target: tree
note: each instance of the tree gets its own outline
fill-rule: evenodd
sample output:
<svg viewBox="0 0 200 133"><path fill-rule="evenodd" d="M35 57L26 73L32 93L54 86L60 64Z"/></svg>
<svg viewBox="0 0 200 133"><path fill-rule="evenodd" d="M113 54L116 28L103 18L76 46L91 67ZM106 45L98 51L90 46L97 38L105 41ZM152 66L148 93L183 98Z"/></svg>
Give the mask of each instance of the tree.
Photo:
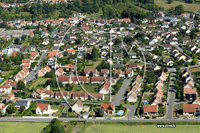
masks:
<svg viewBox="0 0 200 133"><path fill-rule="evenodd" d="M195 39L197 36L196 32L194 31L196 30L192 30L190 34L190 38L193 39Z"/></svg>
<svg viewBox="0 0 200 133"><path fill-rule="evenodd" d="M184 9L185 8L181 5L177 5L179 6L175 7L175 14L178 15L179 15L185 12Z"/></svg>
<svg viewBox="0 0 200 133"><path fill-rule="evenodd" d="M61 121L60 121L56 118L54 118L49 125L48 125L43 129L42 133L65 133L65 130L63 126L62 125Z"/></svg>
<svg viewBox="0 0 200 133"><path fill-rule="evenodd" d="M99 118L100 117L103 117L104 115L104 110L101 108L98 113Z"/></svg>
<svg viewBox="0 0 200 133"><path fill-rule="evenodd" d="M198 64L198 59L196 58L194 58L192 62L193 66L194 65Z"/></svg>
<svg viewBox="0 0 200 133"><path fill-rule="evenodd" d="M161 103L158 104L159 107L163 107L164 105Z"/></svg>
<svg viewBox="0 0 200 133"><path fill-rule="evenodd" d="M168 0L168 4L171 4L173 1L174 0Z"/></svg>
<svg viewBox="0 0 200 133"><path fill-rule="evenodd" d="M97 61L99 56L98 53L99 53L97 49L95 48L97 47L93 47L92 51L91 56L94 61Z"/></svg>
<svg viewBox="0 0 200 133"><path fill-rule="evenodd" d="M2 116L2 112L0 110L0 118Z"/></svg>
<svg viewBox="0 0 200 133"><path fill-rule="evenodd" d="M10 103L7 109L7 112L10 114L12 114L16 112L17 110L17 109L14 104L13 102L11 103Z"/></svg>
<svg viewBox="0 0 200 133"><path fill-rule="evenodd" d="M23 104L21 107L20 105L20 110L23 112L25 110L25 106Z"/></svg>
<svg viewBox="0 0 200 133"><path fill-rule="evenodd" d="M20 80L17 84L17 89L24 90L25 90L25 86L24 82Z"/></svg>

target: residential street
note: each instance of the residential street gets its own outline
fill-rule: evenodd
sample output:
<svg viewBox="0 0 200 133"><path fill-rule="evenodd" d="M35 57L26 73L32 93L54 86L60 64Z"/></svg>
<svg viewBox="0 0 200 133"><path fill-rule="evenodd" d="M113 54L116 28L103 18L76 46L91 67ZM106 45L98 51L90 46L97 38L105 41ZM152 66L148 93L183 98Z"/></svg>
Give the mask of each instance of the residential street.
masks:
<svg viewBox="0 0 200 133"><path fill-rule="evenodd" d="M124 94L125 93L127 88L130 83L131 79L127 79L129 80L125 79L122 85L115 98L113 102L112 103L116 105L114 106L119 106L120 104L121 99L123 98Z"/></svg>
<svg viewBox="0 0 200 133"><path fill-rule="evenodd" d="M137 107L136 106L126 105L122 105L128 109L128 112L126 116L127 119L131 119L134 118L135 112Z"/></svg>
<svg viewBox="0 0 200 133"><path fill-rule="evenodd" d="M175 72L172 68L171 70L171 76L170 83L168 91L168 95L166 109L166 113L164 118L167 119L172 119L173 117L173 109L175 97L174 87L175 73L176 69Z"/></svg>
<svg viewBox="0 0 200 133"><path fill-rule="evenodd" d="M151 119L137 118L131 119L111 118L111 120L103 119L105 118L97 119L89 119L73 118L57 118L60 120L64 122L75 121L79 121L83 120L89 122L96 121L101 122L99 121L115 122L113 121L118 122L129 122L127 121L134 122L200 122L200 118L196 118L182 119L162 119L164 118ZM4 118L0 118L0 121L21 121L28 122L26 121L33 122L49 122L56 117L37 117L29 118L13 117L6 117Z"/></svg>
<svg viewBox="0 0 200 133"><path fill-rule="evenodd" d="M40 65L41 63L46 57L48 53L43 53L39 61L38 62L38 63L34 70L32 70L30 74L29 74L27 78L26 76L26 80L25 78L26 82L30 81L34 79L36 74L40 71L41 67Z"/></svg>

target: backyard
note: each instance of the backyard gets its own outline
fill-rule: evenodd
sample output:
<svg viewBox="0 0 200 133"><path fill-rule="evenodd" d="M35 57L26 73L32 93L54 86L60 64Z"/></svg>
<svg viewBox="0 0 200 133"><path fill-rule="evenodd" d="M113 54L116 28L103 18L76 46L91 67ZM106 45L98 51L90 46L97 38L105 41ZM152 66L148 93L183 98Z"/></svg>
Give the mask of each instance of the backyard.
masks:
<svg viewBox="0 0 200 133"><path fill-rule="evenodd" d="M50 79L51 78L38 78L34 80L33 81L31 84L28 84L27 88L32 89L32 88L36 88L37 86L37 89L42 89L43 88L42 85L44 84L45 84L46 81ZM37 85L41 85L42 86L39 86Z"/></svg>

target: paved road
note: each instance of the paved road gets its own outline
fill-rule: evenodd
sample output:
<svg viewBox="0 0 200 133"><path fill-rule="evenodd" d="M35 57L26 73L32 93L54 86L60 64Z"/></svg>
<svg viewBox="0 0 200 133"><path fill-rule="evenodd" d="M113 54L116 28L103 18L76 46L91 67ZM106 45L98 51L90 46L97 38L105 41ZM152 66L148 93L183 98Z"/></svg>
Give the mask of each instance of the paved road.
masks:
<svg viewBox="0 0 200 133"><path fill-rule="evenodd" d="M137 107L136 106L126 105L122 105L128 109L128 112L126 116L127 119L131 119L134 118L135 112Z"/></svg>
<svg viewBox="0 0 200 133"><path fill-rule="evenodd" d="M54 30L51 35L52 38L56 37L58 32L58 28L60 27L60 25L55 29Z"/></svg>
<svg viewBox="0 0 200 133"><path fill-rule="evenodd" d="M120 104L121 99L122 99L127 88L130 83L131 79L127 79L129 80L125 79L122 85L115 98L113 102L112 103L116 105L114 106L119 106Z"/></svg>
<svg viewBox="0 0 200 133"><path fill-rule="evenodd" d="M174 89L174 84L175 76L175 72L173 71L172 70L171 75L170 83L168 91L168 96L167 101L168 105L166 106L166 110L165 119L172 119L173 117L173 109L175 97L175 92L173 91Z"/></svg>
<svg viewBox="0 0 200 133"><path fill-rule="evenodd" d="M40 70L41 69L40 64L43 60L44 59L45 59L48 53L43 53L39 61L38 62L38 63L34 70L32 70L32 72L28 75L30 76L26 77L25 81L26 79L26 82L33 80L35 77L35 76ZM36 70L36 71L35 72L35 70Z"/></svg>
<svg viewBox="0 0 200 133"><path fill-rule="evenodd" d="M111 120L107 120L103 118L101 119L87 119L71 118L57 118L60 120L64 122L75 121L82 121L84 120L88 122L96 121L100 122L98 121L105 121L110 122L108 121L113 122L113 121L120 122L126 122L130 121L135 122L200 122L200 118L190 118L186 120L184 119L169 119L171 120L167 119L160 118L154 119L148 119L140 118L142 119L137 118L133 119L124 119L116 118L118 119L111 118ZM28 122L26 121L35 122L49 122L54 118L47 118L49 117L45 118L23 118L19 117L9 118L5 117L7 118L0 118L0 121L21 121Z"/></svg>

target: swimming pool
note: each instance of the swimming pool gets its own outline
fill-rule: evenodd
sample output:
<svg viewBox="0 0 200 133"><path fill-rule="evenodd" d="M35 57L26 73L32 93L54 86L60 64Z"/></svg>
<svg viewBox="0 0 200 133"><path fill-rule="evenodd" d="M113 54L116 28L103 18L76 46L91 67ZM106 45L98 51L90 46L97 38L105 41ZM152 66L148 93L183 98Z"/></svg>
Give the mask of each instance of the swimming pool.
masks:
<svg viewBox="0 0 200 133"><path fill-rule="evenodd" d="M0 78L0 83L3 79L4 78Z"/></svg>

